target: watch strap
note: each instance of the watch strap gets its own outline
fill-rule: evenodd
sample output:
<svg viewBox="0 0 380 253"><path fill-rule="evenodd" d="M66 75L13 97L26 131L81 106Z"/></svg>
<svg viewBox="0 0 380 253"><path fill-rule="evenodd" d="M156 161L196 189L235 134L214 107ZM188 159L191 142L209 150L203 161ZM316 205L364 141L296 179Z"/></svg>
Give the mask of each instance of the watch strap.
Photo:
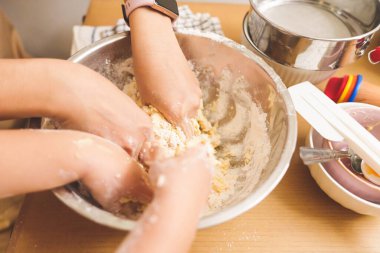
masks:
<svg viewBox="0 0 380 253"><path fill-rule="evenodd" d="M125 9L126 15L128 18L130 14L136 9L140 7L146 6L150 6L150 7L156 4L155 0L126 0L125 3Z"/></svg>
<svg viewBox="0 0 380 253"><path fill-rule="evenodd" d="M176 0L125 0L125 3L122 3L122 6L123 16L127 24L129 25L129 15L136 9L143 6L150 7L155 10L167 16L172 19L173 23L175 21L179 14Z"/></svg>

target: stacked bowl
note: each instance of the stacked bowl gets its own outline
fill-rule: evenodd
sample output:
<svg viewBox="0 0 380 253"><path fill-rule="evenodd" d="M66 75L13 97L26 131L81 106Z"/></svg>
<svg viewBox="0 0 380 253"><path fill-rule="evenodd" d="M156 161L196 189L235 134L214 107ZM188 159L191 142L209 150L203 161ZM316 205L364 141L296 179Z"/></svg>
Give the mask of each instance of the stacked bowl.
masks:
<svg viewBox="0 0 380 253"><path fill-rule="evenodd" d="M243 23L243 44L261 57L274 68L288 87L306 80L316 84L328 78L339 68L354 62L364 55L374 34L380 27L380 0L327 0L323 1L313 0L250 0L251 8L245 17Z"/></svg>
<svg viewBox="0 0 380 253"><path fill-rule="evenodd" d="M322 163L316 163L308 166L312 176L324 192L341 205L358 213L367 215L380 216L380 185L374 183L370 181L362 174L353 169L349 158L334 160ZM380 141L380 108L375 106L361 103L343 103L339 105L345 110ZM317 131L311 129L306 139L306 146L313 148L324 148L338 150L346 150L348 146L346 142L333 142L323 138Z"/></svg>

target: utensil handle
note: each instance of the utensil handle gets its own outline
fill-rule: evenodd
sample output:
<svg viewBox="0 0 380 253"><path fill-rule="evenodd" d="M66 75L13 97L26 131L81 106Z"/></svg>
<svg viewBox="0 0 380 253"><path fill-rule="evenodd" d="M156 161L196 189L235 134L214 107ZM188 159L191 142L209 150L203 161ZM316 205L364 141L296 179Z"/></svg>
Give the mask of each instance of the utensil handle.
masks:
<svg viewBox="0 0 380 253"><path fill-rule="evenodd" d="M350 157L350 153L347 151L340 151L329 149L319 149L304 147L300 147L300 156L303 161L304 164L307 165L318 163L326 162L327 161L341 158Z"/></svg>

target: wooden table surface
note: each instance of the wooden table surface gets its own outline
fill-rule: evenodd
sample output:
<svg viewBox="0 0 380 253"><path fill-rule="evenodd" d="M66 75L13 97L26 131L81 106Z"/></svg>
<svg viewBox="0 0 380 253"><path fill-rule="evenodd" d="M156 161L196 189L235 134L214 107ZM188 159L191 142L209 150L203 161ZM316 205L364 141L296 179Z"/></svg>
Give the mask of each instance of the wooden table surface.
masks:
<svg viewBox="0 0 380 253"><path fill-rule="evenodd" d="M263 201L259 205L242 215L224 224L211 228L199 231L193 244L191 252L207 253L220 252L354 252L362 253L371 252L380 252L380 219L357 214L340 206L323 193L311 177L309 172L295 152L289 169L284 178L275 190ZM127 233L100 226L89 221L75 213L61 203L49 192L28 195L13 233L8 252L13 253L43 253L47 252L62 253L89 252L93 253L112 252ZM240 42L242 17L248 9L248 5L240 5L192 3L190 7L195 11L208 12L220 18L225 35ZM85 23L89 25L112 25L120 16L119 1L105 0L92 0ZM360 61L339 71L338 74L349 73L362 73L368 81L375 83L380 81L379 66L371 66L364 56ZM298 118L299 128L297 147L304 144L304 140L309 127L305 121ZM375 44L380 42L378 37Z"/></svg>

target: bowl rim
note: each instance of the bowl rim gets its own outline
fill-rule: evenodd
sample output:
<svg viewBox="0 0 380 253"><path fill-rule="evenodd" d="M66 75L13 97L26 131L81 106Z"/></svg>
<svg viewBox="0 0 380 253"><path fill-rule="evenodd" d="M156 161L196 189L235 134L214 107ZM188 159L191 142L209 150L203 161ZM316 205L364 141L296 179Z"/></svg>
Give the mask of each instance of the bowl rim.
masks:
<svg viewBox="0 0 380 253"><path fill-rule="evenodd" d="M227 38L214 33L201 32L196 30L181 30L176 32L185 35L196 36L208 39L222 44L238 51L246 57L256 62L269 76L273 81L276 90L280 95L284 102L288 128L286 134L286 138L283 151L276 165L266 181L259 185L255 192L249 195L242 201L213 214L202 217L198 225L199 230L226 222L240 215L255 206L270 194L282 179L288 168L296 146L297 138L297 119L296 112L289 93L286 87L283 83L280 78L267 63L244 46ZM97 223L123 230L131 230L134 226L136 222L121 218L94 206L85 201L79 195L66 197L71 194L67 187L61 187L53 191L55 196L71 208L84 216ZM70 58L69 60L77 63L88 55L105 46L129 36L127 31L122 33L116 34L96 42L82 49ZM90 207L92 208L91 216L85 209Z"/></svg>
<svg viewBox="0 0 380 253"><path fill-rule="evenodd" d="M375 33L380 29L380 23L369 31L360 35L353 36L345 38L334 38L336 39L320 38L302 35L297 33L291 32L284 28L276 24L275 24L265 17L266 16L262 13L254 2L256 0L249 0L250 4L252 10L263 19L266 23L285 34L302 38L310 40L315 40L327 42L347 42L359 40L366 37L371 36ZM310 1L288 0L282 2L287 3L306 3L314 5L315 5L322 1ZM378 11L380 11L380 3L378 3L377 8ZM329 10L334 10L334 8L330 7L329 6Z"/></svg>
<svg viewBox="0 0 380 253"><path fill-rule="evenodd" d="M345 194L354 200L358 203L360 203L368 207L374 208L380 210L380 204L377 204L373 202L366 200L356 195L348 190L340 184L329 174L321 163L316 163L318 164L308 165L310 171L312 168L312 166L316 166L319 170L321 170L326 178L333 183L334 186L340 190ZM341 103L338 105L345 109L361 107L372 108L380 109L380 108L376 106L363 103L355 102L350 102L348 103ZM311 127L307 136L307 140L311 148L315 147L314 146L313 137L314 128ZM320 188L324 191L321 187ZM334 199L337 202L336 200Z"/></svg>

